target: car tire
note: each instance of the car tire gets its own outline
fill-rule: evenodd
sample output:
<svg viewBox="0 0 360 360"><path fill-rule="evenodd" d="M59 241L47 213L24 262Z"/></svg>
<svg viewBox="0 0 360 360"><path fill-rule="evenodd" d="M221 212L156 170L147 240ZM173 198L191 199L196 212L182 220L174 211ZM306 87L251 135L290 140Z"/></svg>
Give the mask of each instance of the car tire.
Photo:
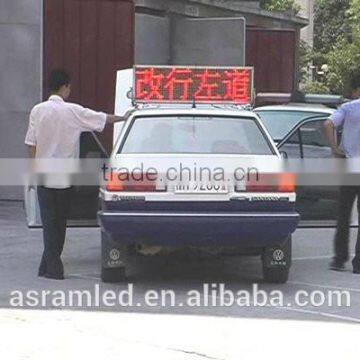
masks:
<svg viewBox="0 0 360 360"><path fill-rule="evenodd" d="M107 283L118 283L122 282L126 280L126 272L125 267L112 268L108 268L102 267L101 272L101 278L102 282Z"/></svg>
<svg viewBox="0 0 360 360"><path fill-rule="evenodd" d="M272 268L268 268L264 267L263 270L263 275L265 282L272 283L284 284L288 281L290 269L286 267Z"/></svg>

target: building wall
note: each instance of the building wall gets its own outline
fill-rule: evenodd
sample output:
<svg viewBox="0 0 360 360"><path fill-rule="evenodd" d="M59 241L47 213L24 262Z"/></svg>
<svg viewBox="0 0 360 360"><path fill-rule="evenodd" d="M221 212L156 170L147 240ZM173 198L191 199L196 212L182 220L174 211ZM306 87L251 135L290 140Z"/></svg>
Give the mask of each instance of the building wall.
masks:
<svg viewBox="0 0 360 360"><path fill-rule="evenodd" d="M184 65L192 64L204 66L245 66L245 60L246 24L244 18L238 17L239 18L205 19L178 19L173 23L173 27L171 39L172 48L171 55L171 64Z"/></svg>
<svg viewBox="0 0 360 360"><path fill-rule="evenodd" d="M42 62L41 58L42 20L42 0L0 0L0 69L1 73L0 90L0 157L20 158L26 156L26 148L24 144L24 139L28 122L28 116L32 107L41 100ZM16 188L0 187L0 199L17 199L22 198L22 189Z"/></svg>
<svg viewBox="0 0 360 360"><path fill-rule="evenodd" d="M1 73L0 90L0 157L26 157L26 148L24 144L24 139L28 123L29 112L34 105L42 100L42 42L43 0L0 0L0 69ZM245 16L248 25L255 26L264 26L273 28L290 28L298 30L304 25L301 21L281 15L266 15L258 9L256 2L228 0L135 0L136 5L142 9L142 13L159 17L159 24L164 27L168 26L166 18L170 13L174 16L205 17L230 16ZM151 26L151 33L146 33L150 28L139 24L137 37L144 39L143 43L135 46L144 46L142 51L138 51L138 54L150 54L155 62L166 61L167 45L160 50L161 45L168 42L161 42L156 50L153 44L159 29ZM22 189L0 187L0 199L23 199ZM137 15L145 22L149 19L141 15ZM139 62L147 62L148 59L139 58ZM162 32L162 36L166 38L167 34ZM243 8L241 3L248 3ZM161 59L155 58L161 55Z"/></svg>
<svg viewBox="0 0 360 360"><path fill-rule="evenodd" d="M135 50L135 58L137 64L149 64L164 65L168 64L177 65L186 65L190 64L203 65L234 66L245 65L245 20L242 18L237 19L231 18L224 20L217 19L213 20L203 19L184 18L169 16L158 16L141 13L136 13ZM217 51L213 51L216 47Z"/></svg>
<svg viewBox="0 0 360 360"><path fill-rule="evenodd" d="M313 46L314 30L314 0L298 0L299 4L301 5L302 9L299 15L309 20L309 25L305 27L301 30L301 39L308 43L311 47Z"/></svg>
<svg viewBox="0 0 360 360"><path fill-rule="evenodd" d="M308 21L283 17L277 13L264 13L254 6L249 10L249 1L219 0L200 0L196 1L176 0L135 0L136 8L136 62L151 64L183 64L212 65L216 64L229 65L256 65L256 83L258 91L273 91L290 92L297 86L298 78L298 45L300 37L300 28ZM240 22L230 19L235 17L245 18L248 30L246 40ZM209 22L209 26L199 24L207 22L206 18L227 19L234 22L233 26L228 27L223 20L213 20ZM268 32L259 32L260 36L254 36L248 31L267 28ZM247 61L245 61L245 44L248 52ZM161 47L156 39L160 32ZM269 42L266 46L259 46L264 43ZM269 72L269 65L274 70ZM269 51L272 55L269 59ZM218 25L213 23L218 21Z"/></svg>
<svg viewBox="0 0 360 360"><path fill-rule="evenodd" d="M92 109L109 113L114 113L116 78L116 71L125 68L131 68L134 63L134 8L132 0L46 0L44 8L44 60L43 64L45 81L43 85L44 101L49 96L50 92L47 85L47 80L52 70L56 68L65 68L72 76L72 90L69 101L83 105ZM99 136L110 153L113 135L112 126L108 126Z"/></svg>
<svg viewBox="0 0 360 360"><path fill-rule="evenodd" d="M157 16L149 14L137 13L135 17L135 64L153 64L164 65L169 63L170 59L170 18L167 16Z"/></svg>

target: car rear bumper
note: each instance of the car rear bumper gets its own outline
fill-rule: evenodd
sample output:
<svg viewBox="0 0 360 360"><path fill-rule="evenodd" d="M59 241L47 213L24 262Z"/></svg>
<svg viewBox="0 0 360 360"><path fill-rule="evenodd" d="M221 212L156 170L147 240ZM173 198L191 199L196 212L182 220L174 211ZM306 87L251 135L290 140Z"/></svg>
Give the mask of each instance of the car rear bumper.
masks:
<svg viewBox="0 0 360 360"><path fill-rule="evenodd" d="M285 241L291 233L295 231L300 218L297 212L259 213L244 212L238 213L204 213L166 212L135 212L101 211L99 215L99 220L102 231L108 233L113 240L126 244L132 244L140 242L154 245L173 246L234 246L246 248L253 247L262 247L278 245Z"/></svg>

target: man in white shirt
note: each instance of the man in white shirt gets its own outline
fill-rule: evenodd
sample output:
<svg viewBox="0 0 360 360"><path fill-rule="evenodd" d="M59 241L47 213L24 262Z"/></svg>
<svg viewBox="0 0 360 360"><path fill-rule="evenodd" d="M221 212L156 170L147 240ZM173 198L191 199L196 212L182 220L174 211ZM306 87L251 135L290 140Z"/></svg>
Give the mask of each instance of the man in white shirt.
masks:
<svg viewBox="0 0 360 360"><path fill-rule="evenodd" d="M106 124L111 124L123 120L124 118L87 109L79 105L66 102L71 92L71 79L68 73L62 70L54 70L50 76L49 83L51 94L49 100L35 106L30 115L29 126L25 141L29 148L30 157L41 159L71 159L79 157L79 145L81 133L87 131L103 132ZM71 186L50 184L45 186L38 186L38 196L43 227L44 250L39 270L39 276L60 280L64 278L64 271L61 256L65 240L66 226L72 191Z"/></svg>

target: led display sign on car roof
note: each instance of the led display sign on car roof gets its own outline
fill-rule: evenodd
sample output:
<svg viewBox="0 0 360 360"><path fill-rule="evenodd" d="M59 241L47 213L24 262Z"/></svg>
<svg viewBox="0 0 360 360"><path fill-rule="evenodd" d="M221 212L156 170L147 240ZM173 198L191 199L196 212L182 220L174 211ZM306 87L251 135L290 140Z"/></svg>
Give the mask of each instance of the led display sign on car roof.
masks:
<svg viewBox="0 0 360 360"><path fill-rule="evenodd" d="M247 67L211 67L145 66L135 66L135 102L140 103L215 103L250 104L252 101L253 85L253 68Z"/></svg>

